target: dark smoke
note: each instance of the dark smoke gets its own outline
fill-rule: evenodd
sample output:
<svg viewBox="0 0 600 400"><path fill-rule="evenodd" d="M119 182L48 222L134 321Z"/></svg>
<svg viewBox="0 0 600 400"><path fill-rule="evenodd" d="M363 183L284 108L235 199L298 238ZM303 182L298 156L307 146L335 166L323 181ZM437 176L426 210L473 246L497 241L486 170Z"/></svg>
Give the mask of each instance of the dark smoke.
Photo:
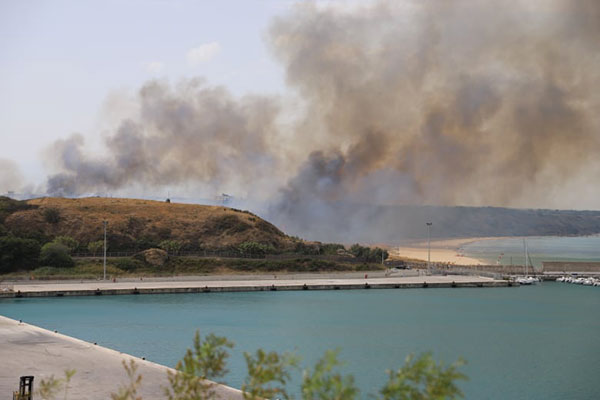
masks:
<svg viewBox="0 0 600 400"><path fill-rule="evenodd" d="M194 183L201 188L219 191L224 189L268 200L269 217L301 233L312 235L310 220L328 220L333 229L370 229L365 225L374 215L339 206L340 202L386 205L414 204L572 207L562 189L595 173L590 181L598 180L600 140L600 1L514 1L494 3L486 0L430 1L408 2L376 1L350 7L304 2L271 23L268 39L273 52L285 67L287 83L303 106L290 111L279 98L253 97L235 99L223 88L212 88L197 81L184 82L175 88L151 81L139 93L140 113L125 121L106 141L108 156L93 160L84 153L82 138L74 137L54 144L62 172L48 179L49 193L73 195L105 188L121 189L133 184L160 186ZM581 204L591 204L594 199L579 199Z"/></svg>

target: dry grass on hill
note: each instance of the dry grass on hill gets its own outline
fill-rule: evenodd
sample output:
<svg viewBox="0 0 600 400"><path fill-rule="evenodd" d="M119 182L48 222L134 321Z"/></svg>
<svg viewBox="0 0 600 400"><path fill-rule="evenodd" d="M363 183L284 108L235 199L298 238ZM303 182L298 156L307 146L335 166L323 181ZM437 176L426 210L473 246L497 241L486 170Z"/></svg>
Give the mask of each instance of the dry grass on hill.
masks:
<svg viewBox="0 0 600 400"><path fill-rule="evenodd" d="M170 203L147 200L93 197L76 199L58 198L42 198L29 200L28 203L37 207L32 209L17 211L8 217L5 223L11 230L32 236L49 237L60 235L72 236L82 244L103 239L103 220L108 221L108 233L113 250L135 249L143 244L156 243L168 239L186 241L188 248L223 248L237 245L246 241L255 241L283 249L293 246L292 240L273 225L249 212L218 206ZM46 210L57 210L59 219L55 222L49 221Z"/></svg>

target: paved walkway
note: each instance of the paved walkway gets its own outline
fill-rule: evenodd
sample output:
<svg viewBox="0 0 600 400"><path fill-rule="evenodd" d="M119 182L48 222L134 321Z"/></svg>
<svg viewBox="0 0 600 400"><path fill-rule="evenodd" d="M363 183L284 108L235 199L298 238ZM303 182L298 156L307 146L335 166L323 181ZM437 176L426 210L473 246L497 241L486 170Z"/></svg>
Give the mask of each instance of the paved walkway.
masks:
<svg viewBox="0 0 600 400"><path fill-rule="evenodd" d="M163 387L168 386L167 367L100 346L24 323L0 316L0 399L11 399L13 391L18 389L20 375L34 375L34 389L39 387L40 380L54 375L57 379L63 377L65 369L75 369L76 373L73 377L69 386L68 398L74 400L110 400L110 394L117 391L119 386L128 382L122 361L134 359L143 378L140 393L144 400L165 399ZM243 398L239 390L220 385L216 391L222 400L239 400ZM63 399L64 391L56 398Z"/></svg>
<svg viewBox="0 0 600 400"><path fill-rule="evenodd" d="M20 292L25 295L38 293L48 295L58 292L82 293L86 292L91 293L99 290L105 294L121 294L136 290L147 293L154 291L161 292L177 291L179 289L198 289L228 291L241 290L298 289L305 285L309 288L319 289L338 288L354 288L361 287L366 284L372 287L387 287L397 285L404 287L419 286L426 283L432 287L438 286L447 286L453 283L459 286L482 284L493 286L497 283L498 287L505 282L486 277L453 275L449 276L424 276L363 278L317 278L287 277L277 278L272 274L270 279L218 280L207 280L203 279L174 281L170 280L162 281L102 281L58 283L24 283L14 284L12 288L13 292Z"/></svg>

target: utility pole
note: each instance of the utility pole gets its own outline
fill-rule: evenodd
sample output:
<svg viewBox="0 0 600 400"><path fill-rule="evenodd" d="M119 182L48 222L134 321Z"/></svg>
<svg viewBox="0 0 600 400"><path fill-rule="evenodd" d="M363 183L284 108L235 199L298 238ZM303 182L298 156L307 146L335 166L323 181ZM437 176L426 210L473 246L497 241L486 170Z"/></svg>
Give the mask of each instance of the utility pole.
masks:
<svg viewBox="0 0 600 400"><path fill-rule="evenodd" d="M432 222L427 222L426 225L427 225L428 233L428 255L427 270L429 274L431 272L430 267L430 248L431 230Z"/></svg>
<svg viewBox="0 0 600 400"><path fill-rule="evenodd" d="M103 260L103 280L106 280L106 264L107 244L107 223L109 223L105 220L103 221L104 229L104 241Z"/></svg>

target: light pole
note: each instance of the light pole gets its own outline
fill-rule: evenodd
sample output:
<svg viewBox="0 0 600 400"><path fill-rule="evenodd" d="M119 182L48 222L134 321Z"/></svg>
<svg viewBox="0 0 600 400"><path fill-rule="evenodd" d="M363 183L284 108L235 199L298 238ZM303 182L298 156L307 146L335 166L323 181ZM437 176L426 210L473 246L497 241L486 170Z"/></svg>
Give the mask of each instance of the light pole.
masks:
<svg viewBox="0 0 600 400"><path fill-rule="evenodd" d="M430 272L430 247L431 229L432 224L431 222L427 222L426 225L427 225L428 233L428 255L427 270L429 274Z"/></svg>
<svg viewBox="0 0 600 400"><path fill-rule="evenodd" d="M106 264L107 244L107 223L109 223L105 220L103 221L104 229L104 240L103 259L103 280L106 280Z"/></svg>

